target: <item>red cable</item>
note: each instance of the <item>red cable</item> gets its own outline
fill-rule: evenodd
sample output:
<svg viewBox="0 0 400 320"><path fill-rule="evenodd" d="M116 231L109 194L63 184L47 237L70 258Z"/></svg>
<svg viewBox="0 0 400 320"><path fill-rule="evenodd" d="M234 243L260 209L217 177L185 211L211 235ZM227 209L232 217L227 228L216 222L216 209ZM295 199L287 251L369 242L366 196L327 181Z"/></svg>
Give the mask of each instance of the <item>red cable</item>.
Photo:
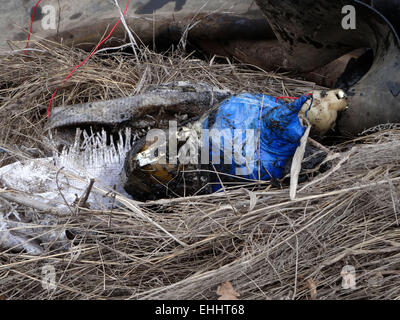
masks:
<svg viewBox="0 0 400 320"><path fill-rule="evenodd" d="M279 97L276 97L275 102L275 104L278 100L279 99L290 99L297 100L300 98L296 97L281 96L277 96ZM305 95L307 96L312 96L312 93L308 93L308 94Z"/></svg>
<svg viewBox="0 0 400 320"><path fill-rule="evenodd" d="M108 40L122 19L120 18L111 30L107 37L100 42L91 53L87 58L74 68L68 76L63 80L62 85L69 79L76 70L89 60L103 43ZM49 102L49 103L48 109L47 112L49 118L50 116L51 105L54 98L58 89L57 87L54 92ZM123 15L124 17L128 9L129 4L129 0L127 0L125 11L124 10Z"/></svg>
<svg viewBox="0 0 400 320"><path fill-rule="evenodd" d="M282 96L278 96L277 98L276 96L275 102L279 101L277 100L280 99L291 99L295 100L299 99L298 97L294 97Z"/></svg>
<svg viewBox="0 0 400 320"><path fill-rule="evenodd" d="M121 20L121 18L120 18L111 30L109 34L99 43L87 58L78 65L74 67L74 68L70 73L63 81L61 85L63 85L73 74L76 70L89 60L103 43L108 40L116 28L119 24ZM48 116L49 118L50 116L51 104L57 92L58 88L56 88L50 99L47 112ZM39 0L36 5L33 12L32 16L30 32L29 33L27 47L28 47L30 36L32 29L33 19L35 11L41 0ZM123 15L124 17L128 9L129 4L129 0L127 0L125 11L124 10Z"/></svg>
<svg viewBox="0 0 400 320"><path fill-rule="evenodd" d="M27 42L26 47L25 49L27 49L29 47L29 43L32 31L34 18L36 10L38 6L41 1L42 0L38 0L38 1L35 6L33 10L32 16L31 19L31 23L29 32ZM24 51L24 54L26 54L26 50Z"/></svg>

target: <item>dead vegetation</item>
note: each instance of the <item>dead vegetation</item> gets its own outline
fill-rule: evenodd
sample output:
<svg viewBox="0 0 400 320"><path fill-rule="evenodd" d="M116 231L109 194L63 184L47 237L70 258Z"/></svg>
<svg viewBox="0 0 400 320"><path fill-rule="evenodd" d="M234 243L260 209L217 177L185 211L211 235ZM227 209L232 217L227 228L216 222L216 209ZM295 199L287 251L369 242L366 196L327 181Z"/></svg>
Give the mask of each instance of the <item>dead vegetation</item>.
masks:
<svg viewBox="0 0 400 320"><path fill-rule="evenodd" d="M400 127L380 129L356 140L330 148L331 169L300 185L296 201L289 201L289 188L279 189L260 184L256 187L236 188L212 195L142 203L126 200L129 205L109 211L84 210L78 215L58 216L56 224L48 226L48 231L67 229L74 235L73 246L68 252L54 250L37 257L5 250L0 253L0 296L13 299L217 299L217 287L228 280L241 299L398 299L400 295L400 240ZM117 53L95 56L58 90L53 106L112 98L141 92L150 85L181 80L198 82L202 81L237 92L244 90L275 95L296 95L309 91L313 84L239 65L206 62L174 52L162 55L143 50L140 54L141 63L137 65L131 55ZM29 157L28 148L46 149L41 143L47 104L54 90L77 64L86 57L88 53L56 46L37 45L40 52L31 50L27 56L20 52L0 59L3 72L0 85L1 147L10 152L0 154L3 166L23 155ZM41 283L43 266L49 264L55 267L57 287L53 290L44 290ZM356 273L356 289L343 290L341 270L347 265L354 266ZM26 207L18 206L17 210L23 214ZM156 224L169 232L163 232Z"/></svg>
<svg viewBox="0 0 400 320"><path fill-rule="evenodd" d="M235 65L225 59L223 63L215 63L216 58L206 62L196 58L191 54L185 54L180 51L171 51L166 54L160 54L144 49L137 52L140 64L132 54L99 51L88 62L78 69L68 81L62 82L77 65L87 58L88 53L81 50L67 48L53 43L41 43L25 53L22 49L9 56L0 57L1 72L0 85L1 144L11 146L40 147L48 104L54 90L58 88L51 107L76 104L89 101L104 100L141 93L149 87L175 81L204 82L222 89L229 89L235 92L246 91L267 93L273 95L294 95L306 92L316 87L313 83L291 79L279 74L268 73L262 70L242 65Z"/></svg>

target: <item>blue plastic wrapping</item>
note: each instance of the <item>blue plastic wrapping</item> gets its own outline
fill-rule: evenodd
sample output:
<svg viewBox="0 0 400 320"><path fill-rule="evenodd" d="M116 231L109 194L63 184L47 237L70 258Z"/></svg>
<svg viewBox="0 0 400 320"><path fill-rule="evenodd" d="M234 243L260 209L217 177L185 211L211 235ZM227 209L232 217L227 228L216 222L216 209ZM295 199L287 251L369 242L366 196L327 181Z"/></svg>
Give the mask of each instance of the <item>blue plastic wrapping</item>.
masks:
<svg viewBox="0 0 400 320"><path fill-rule="evenodd" d="M302 96L294 102L287 104L282 101L268 95L244 93L226 100L213 112L209 115L203 123L203 129L208 129L209 134L204 141L209 143L209 154L211 163L217 172L223 173L234 176L240 176L245 179L254 180L269 180L273 178L282 178L286 161L293 156L306 129L299 121L298 114L308 97ZM216 191L222 186L216 185L212 188Z"/></svg>

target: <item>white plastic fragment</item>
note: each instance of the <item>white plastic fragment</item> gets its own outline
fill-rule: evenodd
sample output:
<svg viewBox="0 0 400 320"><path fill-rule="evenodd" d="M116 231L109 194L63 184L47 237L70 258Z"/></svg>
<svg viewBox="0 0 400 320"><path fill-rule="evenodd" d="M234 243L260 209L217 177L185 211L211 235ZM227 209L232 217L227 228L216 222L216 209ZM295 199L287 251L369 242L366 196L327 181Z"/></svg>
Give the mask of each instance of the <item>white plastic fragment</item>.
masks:
<svg viewBox="0 0 400 320"><path fill-rule="evenodd" d="M13 163L0 169L0 184L7 189L21 191L28 194L32 198L43 203L62 209L68 209L68 205L72 205L76 198L82 196L91 178L95 179L95 185L103 189L113 190L125 196L131 198L124 190L121 182L120 175L127 154L132 146L130 129L126 128L124 135L120 131L118 143L114 144L113 138L108 136L104 130L100 133L90 134L83 132L83 142L80 141L81 131L77 130L74 144L68 148L64 148L60 154L54 154L53 157L34 159ZM15 210L0 204L0 247L9 249L24 250L27 254L39 255L44 251L43 244L57 242L59 246L70 245L63 230L55 230L50 232L44 226L54 223L56 217L43 213L37 216L34 210L27 210L24 219L20 218ZM93 189L90 193L87 203L91 209L109 209L116 203L112 197L105 197ZM70 212L67 210L59 210L63 212Z"/></svg>
<svg viewBox="0 0 400 320"><path fill-rule="evenodd" d="M80 131L78 131L75 142L71 147L63 149L61 153L48 158L35 159L19 162L0 168L0 183L10 189L22 191L33 195L40 196L40 200L44 200L52 203L57 202L56 206L60 208L68 208L65 199L70 206L75 200L76 196L80 197L84 192L91 178L95 179L95 185L104 188L115 191L129 197L129 195L125 192L121 183L120 176L126 155L131 147L130 130L126 129L124 140L121 132L117 145L115 145L113 139L107 136L105 131L90 135L83 131L83 142L79 142ZM113 199L104 197L93 190L89 196L88 203L92 209L109 209L112 205ZM107 140L111 141L107 145Z"/></svg>

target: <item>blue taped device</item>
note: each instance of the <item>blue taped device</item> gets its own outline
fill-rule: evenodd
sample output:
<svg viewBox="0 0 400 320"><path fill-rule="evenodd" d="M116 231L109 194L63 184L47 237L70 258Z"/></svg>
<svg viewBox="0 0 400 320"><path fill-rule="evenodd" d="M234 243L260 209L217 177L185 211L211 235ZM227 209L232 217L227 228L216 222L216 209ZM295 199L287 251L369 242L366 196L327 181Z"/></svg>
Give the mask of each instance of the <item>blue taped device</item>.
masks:
<svg viewBox="0 0 400 320"><path fill-rule="evenodd" d="M208 137L206 134L204 142L209 144L209 152L210 160L217 172L252 180L269 180L273 178L282 178L286 161L294 155L306 128L301 125L298 114L302 107L309 97L303 96L291 103L286 104L282 101L268 95L244 93L227 99L214 111L210 113L203 123L203 129L208 129ZM214 185L214 191L220 189L221 185Z"/></svg>

